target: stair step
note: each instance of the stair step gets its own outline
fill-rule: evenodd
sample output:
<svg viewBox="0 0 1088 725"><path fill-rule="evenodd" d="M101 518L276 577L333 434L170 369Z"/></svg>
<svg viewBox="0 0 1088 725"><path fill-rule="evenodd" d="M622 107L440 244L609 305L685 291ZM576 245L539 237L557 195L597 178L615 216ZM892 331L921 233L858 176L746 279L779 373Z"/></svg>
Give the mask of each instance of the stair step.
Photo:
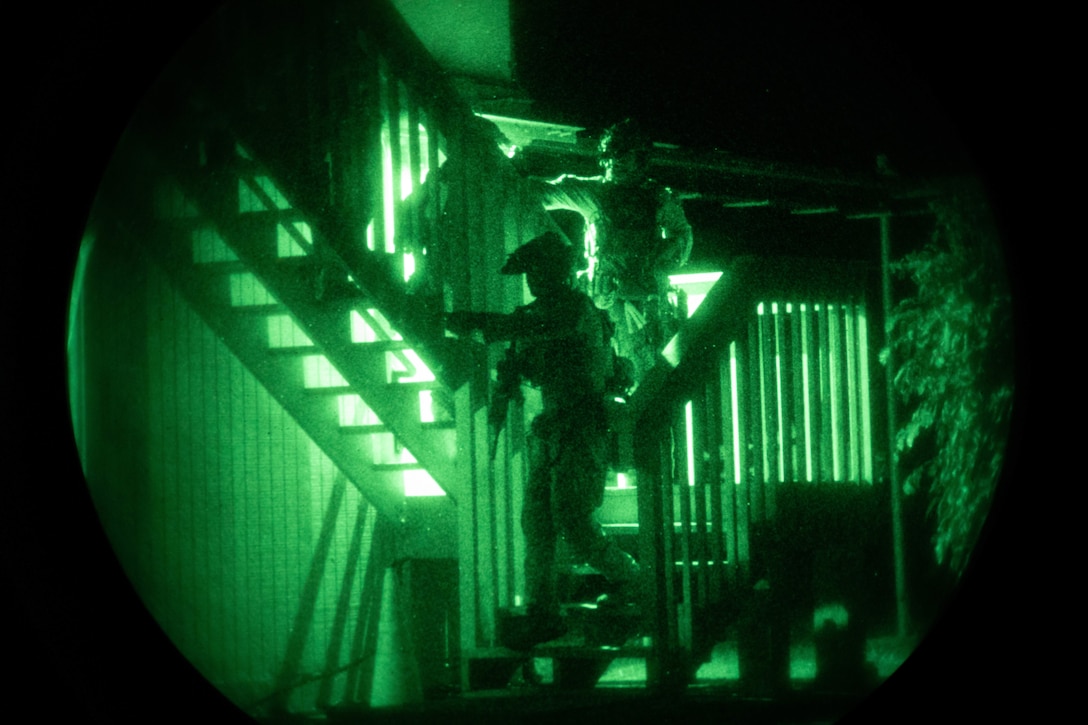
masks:
<svg viewBox="0 0 1088 725"><path fill-rule="evenodd" d="M423 467L417 462L413 463L386 463L382 464L376 463L371 465L375 470L388 471L408 471L423 470Z"/></svg>
<svg viewBox="0 0 1088 725"><path fill-rule="evenodd" d="M306 356L321 353L321 349L315 345L294 345L290 346L284 346L268 347L268 353L279 357Z"/></svg>
<svg viewBox="0 0 1088 725"><path fill-rule="evenodd" d="M352 435L367 435L392 432L390 428L383 424L373 424L369 425L340 425L340 433ZM435 430L447 430L456 428L456 423L453 421L435 421L435 422L420 423L421 428Z"/></svg>
<svg viewBox="0 0 1088 725"><path fill-rule="evenodd" d="M209 274L224 275L234 273L239 273L250 272L251 268L243 261L235 259L236 260L218 260L193 262L193 267Z"/></svg>
<svg viewBox="0 0 1088 725"><path fill-rule="evenodd" d="M363 342L354 343L360 348L366 348L375 351L399 351L411 349L411 345L403 340L377 340L379 341Z"/></svg>
<svg viewBox="0 0 1088 725"><path fill-rule="evenodd" d="M408 391L436 390L444 388L443 384L438 381L422 381L424 382L388 383L381 384ZM350 385L340 385L338 386L332 386L312 387L306 388L307 392L312 395L340 395L351 394L356 392ZM314 352L320 352L315 348Z"/></svg>
<svg viewBox="0 0 1088 725"><path fill-rule="evenodd" d="M232 310L239 313L257 316L277 314L283 314L288 311L284 305L277 303L268 303L266 304L240 305L231 305Z"/></svg>
<svg viewBox="0 0 1088 725"><path fill-rule="evenodd" d="M339 429L341 433L357 435L367 435L391 432L389 427L383 424L371 424L369 425L341 425Z"/></svg>
<svg viewBox="0 0 1088 725"><path fill-rule="evenodd" d="M388 352L395 352L410 349L410 345L402 341L382 341L359 343L354 343L357 347L376 354ZM269 347L270 352L279 355L306 355L321 351L316 345L297 345L295 346ZM279 305L268 305L254 311L275 312L284 312L286 308ZM240 311L244 311L248 308L236 307ZM255 308L259 306L250 306Z"/></svg>

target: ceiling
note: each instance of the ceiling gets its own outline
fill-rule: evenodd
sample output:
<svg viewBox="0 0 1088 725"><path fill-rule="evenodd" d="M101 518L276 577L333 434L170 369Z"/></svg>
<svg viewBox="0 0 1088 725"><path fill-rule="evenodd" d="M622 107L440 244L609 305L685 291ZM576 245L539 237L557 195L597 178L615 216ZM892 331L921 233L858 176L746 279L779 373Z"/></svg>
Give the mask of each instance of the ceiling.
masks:
<svg viewBox="0 0 1088 725"><path fill-rule="evenodd" d="M974 95L990 87L983 60L967 61L972 35L958 36L952 18L956 4L922 0L903 13L839 0L696 3L685 0L651 4L512 0L399 0L395 3L435 57L458 79L472 78L477 96L489 100L488 110L586 128L590 135L625 115L635 117L651 128L657 141L701 149L717 149L742 158L872 172L881 156L886 167L907 175L961 173L972 169L964 144L965 127L954 114Z"/></svg>

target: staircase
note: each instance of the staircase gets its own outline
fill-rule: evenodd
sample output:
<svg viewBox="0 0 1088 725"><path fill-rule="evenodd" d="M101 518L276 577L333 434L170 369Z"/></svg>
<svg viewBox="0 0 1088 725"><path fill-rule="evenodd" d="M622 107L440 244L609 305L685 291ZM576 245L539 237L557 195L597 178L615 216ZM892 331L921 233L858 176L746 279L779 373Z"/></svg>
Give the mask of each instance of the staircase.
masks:
<svg viewBox="0 0 1088 725"><path fill-rule="evenodd" d="M235 354L381 512L396 521L403 513L406 481L438 486L456 500L455 433L450 403L452 395L361 289L349 282L350 273L344 266L315 261L312 225L290 205L255 161L237 156L232 168L216 170L222 184L210 183L207 175L175 173L175 190L188 207L186 217L158 220L145 248L170 275L178 290ZM222 204L223 198L239 198L239 206Z"/></svg>
<svg viewBox="0 0 1088 725"><path fill-rule="evenodd" d="M112 199L114 229L153 258L196 312L389 523L403 522L409 496L442 494L457 510L457 535L450 547L459 564L460 636L464 690L504 686L527 658L498 647L502 611L516 607L522 592L522 542L516 525L524 470L524 410L513 409L495 461L488 459L487 375L500 351L444 336L441 315L455 309L505 311L522 302L522 288L495 279L506 253L539 231L519 206L519 187L488 137L387 3L325 3L293 25L278 18L269 37L261 4L221 22L219 47L202 61L214 83L194 90L183 77L167 77L148 121L130 131ZM721 371L731 343L748 338L753 300L774 292L781 279L813 279L813 270L744 264L726 272L638 390L629 412L632 460L640 475L637 490L608 492L606 524L640 558L651 595L637 622L603 619L578 599L566 607L572 634L533 652L558 662L556 683L586 688L618 657L645 659L648 686L684 687L754 596L767 513L763 484L723 484ZM682 474L693 456L694 482Z"/></svg>
<svg viewBox="0 0 1088 725"><path fill-rule="evenodd" d="M482 352L443 336L441 293L423 293L410 268L439 233L438 193L423 187L430 172L432 188L447 153L471 157L481 141L463 129L472 117L425 63L429 60L391 8L378 2L367 6L328 4L290 20L298 8L256 5L221 20L219 45L191 63L207 67L212 82L193 86L186 74L166 75L148 102L151 110L128 133L114 198L119 228L166 271L184 298L383 515L396 522L404 517L405 491L447 495L454 504L464 495L457 470L453 391L467 382ZM455 283L454 301L466 307L468 279ZM443 282L431 269L426 284L440 290Z"/></svg>

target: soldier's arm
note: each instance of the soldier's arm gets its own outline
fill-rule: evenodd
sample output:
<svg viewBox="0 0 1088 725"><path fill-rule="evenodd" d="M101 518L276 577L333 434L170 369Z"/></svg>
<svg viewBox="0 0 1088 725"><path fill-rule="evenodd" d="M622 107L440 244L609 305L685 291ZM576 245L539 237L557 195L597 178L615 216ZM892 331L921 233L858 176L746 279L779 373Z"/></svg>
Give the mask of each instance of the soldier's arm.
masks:
<svg viewBox="0 0 1088 725"><path fill-rule="evenodd" d="M666 188L663 192L657 215L657 224L663 231L665 246L659 256L659 262L671 266L683 266L689 260L693 246L693 237L692 228L686 217L682 206L671 191Z"/></svg>
<svg viewBox="0 0 1088 725"><path fill-rule="evenodd" d="M529 308L522 307L510 314L465 311L449 313L446 318L446 328L458 335L466 335L478 330L482 332L485 342L490 343L509 341L530 342L557 339L570 335L571 331Z"/></svg>
<svg viewBox="0 0 1088 725"><path fill-rule="evenodd" d="M549 211L556 210L570 210L581 214L587 223L597 223L601 216L600 206L592 191L599 182L592 178L564 175L553 180L533 179L530 186L539 197L544 208Z"/></svg>
<svg viewBox="0 0 1088 725"><path fill-rule="evenodd" d="M503 318L508 316L499 313L464 311L457 311L447 314L445 321L446 328L458 335L467 335L478 330L483 332L486 340L493 335L493 331L503 326Z"/></svg>

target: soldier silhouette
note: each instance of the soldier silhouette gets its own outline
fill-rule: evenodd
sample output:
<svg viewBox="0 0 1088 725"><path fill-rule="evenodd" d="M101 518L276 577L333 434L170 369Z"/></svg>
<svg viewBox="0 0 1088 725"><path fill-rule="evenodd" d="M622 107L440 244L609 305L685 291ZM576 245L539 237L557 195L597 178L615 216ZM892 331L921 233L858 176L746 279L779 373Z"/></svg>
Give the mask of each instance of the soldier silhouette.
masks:
<svg viewBox="0 0 1088 725"><path fill-rule="evenodd" d="M628 119L607 129L600 140L598 160L603 173L593 177L564 176L537 185L546 210L566 209L580 213L586 225L586 252L590 259L590 294L598 307L607 310L616 332L618 354L633 363L636 383L654 364L654 358L675 331L679 321L670 293L669 274L684 266L692 253L693 235L681 205L671 190L648 176L653 143L635 122Z"/></svg>
<svg viewBox="0 0 1088 725"><path fill-rule="evenodd" d="M454 312L447 317L447 328L461 335L481 330L486 342L511 342L499 389L508 391L523 381L540 389L543 409L532 422L528 443L529 472L521 519L526 545L525 571L528 591L526 626L515 630L503 644L523 651L564 634L557 589L557 544L561 536L575 555L605 576L619 593L620 602L634 598L639 574L639 564L606 535L594 516L603 501L607 473L609 434L605 400L612 386L617 385L607 317L586 294L574 288L576 262L582 255L552 231L528 241L511 254L500 273L509 275L524 274L534 300L509 314Z"/></svg>

